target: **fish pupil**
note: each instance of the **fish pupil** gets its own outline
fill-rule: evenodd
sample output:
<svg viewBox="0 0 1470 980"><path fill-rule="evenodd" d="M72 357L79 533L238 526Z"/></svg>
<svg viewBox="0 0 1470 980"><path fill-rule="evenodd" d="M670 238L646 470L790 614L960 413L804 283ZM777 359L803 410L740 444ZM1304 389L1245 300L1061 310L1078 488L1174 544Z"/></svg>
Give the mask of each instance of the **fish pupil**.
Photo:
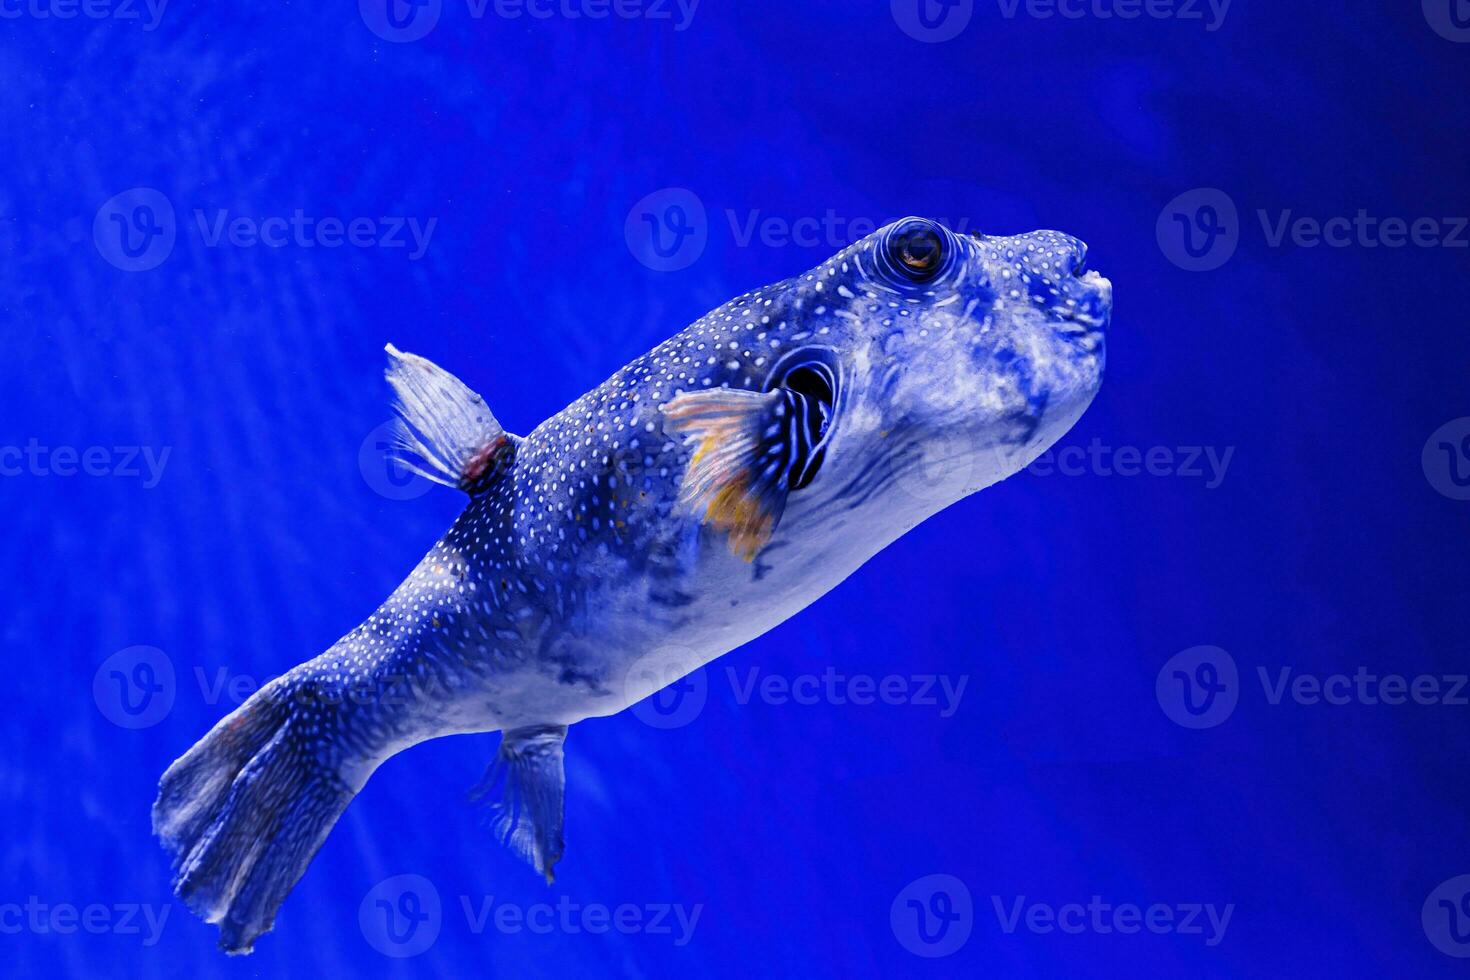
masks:
<svg viewBox="0 0 1470 980"><path fill-rule="evenodd" d="M930 242L923 241L915 242L911 241L905 244L903 255L903 262L911 268L922 271L932 266L937 251Z"/></svg>
<svg viewBox="0 0 1470 980"><path fill-rule="evenodd" d="M930 228L920 227L912 230L900 232L892 242L892 253L898 264L905 272L917 278L924 278L935 272L942 262L943 244L939 236Z"/></svg>

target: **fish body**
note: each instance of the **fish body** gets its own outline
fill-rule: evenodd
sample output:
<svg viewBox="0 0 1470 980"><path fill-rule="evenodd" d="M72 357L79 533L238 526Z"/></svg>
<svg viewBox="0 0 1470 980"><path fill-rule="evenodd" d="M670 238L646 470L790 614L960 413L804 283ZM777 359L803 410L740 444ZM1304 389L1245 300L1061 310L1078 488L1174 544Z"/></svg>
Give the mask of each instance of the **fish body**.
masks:
<svg viewBox="0 0 1470 980"><path fill-rule="evenodd" d="M1112 285L1085 269L1085 245L1056 231L1009 237L959 236L935 223L913 217L880 230L803 275L736 298L637 359L523 438L505 433L481 397L431 362L389 347L389 379L398 395L406 465L469 494L466 510L380 609L323 654L285 673L225 719L163 776L154 828L178 862L177 891L194 910L219 926L226 951L249 952L347 804L381 762L421 741L457 733L502 731L501 748L475 795L487 801L496 833L550 879L562 849L562 745L569 725L615 713L797 614L914 525L946 506L1025 467L1073 425L1100 387Z"/></svg>

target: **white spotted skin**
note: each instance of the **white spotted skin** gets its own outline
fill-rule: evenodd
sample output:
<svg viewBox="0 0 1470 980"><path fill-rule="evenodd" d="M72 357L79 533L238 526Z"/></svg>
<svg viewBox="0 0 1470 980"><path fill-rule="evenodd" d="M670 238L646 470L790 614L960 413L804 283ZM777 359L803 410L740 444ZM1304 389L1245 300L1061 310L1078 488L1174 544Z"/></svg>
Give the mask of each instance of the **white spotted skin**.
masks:
<svg viewBox="0 0 1470 980"><path fill-rule="evenodd" d="M384 758L418 741L447 734L574 722L619 711L651 691L629 673L633 665L667 683L773 628L834 587L885 546L931 514L1023 468L1071 427L1099 389L1112 289L1105 279L1080 272L1085 246L1054 231L1007 238L945 235L945 273L922 286L902 280L883 262L888 236L901 222L866 238L804 275L737 298L635 361L518 442L513 466L475 499L410 576L369 619L328 651L283 679L338 692L318 709L344 763L362 780ZM791 493L775 535L748 564L677 501L690 448L664 431L661 407L680 393L726 386L764 392L784 358L817 350L838 369L839 389L827 459L810 486Z"/></svg>

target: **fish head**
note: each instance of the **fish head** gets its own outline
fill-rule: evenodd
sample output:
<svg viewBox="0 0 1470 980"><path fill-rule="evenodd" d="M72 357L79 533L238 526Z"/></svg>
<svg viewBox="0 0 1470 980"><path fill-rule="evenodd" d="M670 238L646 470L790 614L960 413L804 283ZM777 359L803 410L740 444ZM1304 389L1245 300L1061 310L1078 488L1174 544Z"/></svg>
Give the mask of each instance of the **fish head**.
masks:
<svg viewBox="0 0 1470 980"><path fill-rule="evenodd" d="M785 313L801 324L809 346L786 354L784 371L822 358L836 390L824 471L808 499L824 509L865 507L876 500L889 512L903 512L905 527L952 503L1023 469L1071 428L1099 391L1105 362L1105 333L1111 314L1112 287L1108 280L1087 269L1087 246L1072 236L1050 230L1006 237L956 233L935 221L906 217L861 240L812 271L793 280Z"/></svg>

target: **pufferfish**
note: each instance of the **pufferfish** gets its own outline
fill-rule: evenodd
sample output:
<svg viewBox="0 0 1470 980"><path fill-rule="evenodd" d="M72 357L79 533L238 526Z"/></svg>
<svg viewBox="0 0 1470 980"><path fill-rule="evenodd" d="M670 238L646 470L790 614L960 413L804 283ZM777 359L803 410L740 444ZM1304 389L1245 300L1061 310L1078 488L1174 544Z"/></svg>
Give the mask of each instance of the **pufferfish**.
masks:
<svg viewBox="0 0 1470 980"><path fill-rule="evenodd" d="M475 793L487 803L496 835L550 880L563 851L564 743L569 725L614 714L794 616L915 525L945 507L1024 468L1072 427L1096 395L1103 373L1112 284L1086 267L1086 245L1054 230L1009 237L954 233L936 222L910 217L875 232L804 274L733 299L631 363L524 437L506 433L479 395L431 361L387 346L405 466L468 495L465 511L377 611L319 656L272 680L216 726L164 772L152 813L154 831L175 860L177 896L220 931L220 947L230 953L249 952L355 795L384 760L425 740L461 733L502 732L499 750Z"/></svg>

